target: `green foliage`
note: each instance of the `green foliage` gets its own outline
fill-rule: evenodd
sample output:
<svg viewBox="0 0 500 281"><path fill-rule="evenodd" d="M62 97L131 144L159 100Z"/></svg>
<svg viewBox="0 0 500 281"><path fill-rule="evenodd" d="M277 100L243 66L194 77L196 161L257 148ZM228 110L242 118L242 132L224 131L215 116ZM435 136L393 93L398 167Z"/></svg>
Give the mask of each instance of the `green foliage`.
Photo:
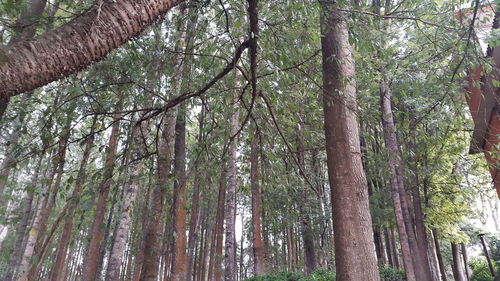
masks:
<svg viewBox="0 0 500 281"><path fill-rule="evenodd" d="M406 280L404 271L400 269L396 269L388 267L383 267L379 269L380 273L381 279L383 281L402 281Z"/></svg>
<svg viewBox="0 0 500 281"><path fill-rule="evenodd" d="M280 273L257 276L250 278L245 281L335 281L333 280L340 281L342 280L336 280L335 273L324 269L318 269L309 276L305 277L303 273L299 272L284 272ZM380 269L380 273L381 281L402 281L406 280L405 275L403 270L384 267Z"/></svg>
<svg viewBox="0 0 500 281"><path fill-rule="evenodd" d="M494 279L489 270L488 264L485 258L477 258L470 261L469 264L472 269L472 276L471 281L493 281ZM495 262L494 265L495 267Z"/></svg>

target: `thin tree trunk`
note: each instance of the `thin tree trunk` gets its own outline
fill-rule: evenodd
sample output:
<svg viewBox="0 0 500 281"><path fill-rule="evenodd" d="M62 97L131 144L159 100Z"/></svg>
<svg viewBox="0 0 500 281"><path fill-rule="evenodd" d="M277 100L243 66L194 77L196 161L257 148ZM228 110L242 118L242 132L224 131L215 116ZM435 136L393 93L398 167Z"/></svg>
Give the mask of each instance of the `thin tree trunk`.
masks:
<svg viewBox="0 0 500 281"><path fill-rule="evenodd" d="M225 244L224 267L224 281L236 281L236 246L235 230L236 208L236 196L237 174L237 137L234 136L238 133L239 125L239 117L238 102L234 100L232 108L233 111L230 120L230 136L235 138L229 146L228 155L228 181L226 193L226 201L224 217L225 227Z"/></svg>
<svg viewBox="0 0 500 281"><path fill-rule="evenodd" d="M103 177L99 185L97 202L94 216L90 230L89 228L90 239L84 259L82 277L82 281L92 281L96 280L98 271L99 263L100 244L104 237L103 230L101 226L104 221L107 200L114 170L119 136L119 116L118 114L114 116L114 122L106 151ZM117 111L120 111L118 106Z"/></svg>
<svg viewBox="0 0 500 281"><path fill-rule="evenodd" d="M124 188L125 193L124 196L119 221L114 239L114 243L109 258L105 281L111 281L118 280L120 273L120 269L123 255L125 251L126 244L132 221L131 218L131 213L133 205L136 199L139 187L138 177L142 166L142 161L139 159L144 151L141 129L146 128L145 123L141 124L135 124L133 128L132 137L133 143L129 149L133 150L131 159L127 166L127 171L129 179Z"/></svg>
<svg viewBox="0 0 500 281"><path fill-rule="evenodd" d="M340 11L338 4L323 2L321 16L321 38L323 58L323 102L326 144L328 170L331 192L333 225L335 232L335 250L337 279L344 281L380 281L373 239L372 222L369 207L366 178L363 170L361 157L358 128L356 117L356 89L354 80L355 72L354 61L352 57L352 49L349 43L348 27L345 19L348 15Z"/></svg>
<svg viewBox="0 0 500 281"><path fill-rule="evenodd" d="M465 243L461 243L460 245L461 247L462 255L464 263L464 268L466 279L468 281L469 281L471 276L470 269L468 265L468 258L467 249Z"/></svg>
<svg viewBox="0 0 500 281"><path fill-rule="evenodd" d="M16 240L12 255L9 261L9 269L4 277L4 281L12 281L15 277L15 271L20 261L21 256L24 252L24 248L23 246L32 208L34 195L34 191L37 184L42 163L43 159L43 152L40 156L36 168L31 179L31 190L26 191L26 195L23 199L23 210L20 221L16 230L16 235L15 233Z"/></svg>
<svg viewBox="0 0 500 281"><path fill-rule="evenodd" d="M46 190L40 200L39 205L34 217L32 226L30 230L23 256L20 263L19 271L20 276L18 280L21 281L26 281L33 276L34 278L35 272L29 272L31 261L34 255L37 254L38 250L41 245L42 237L45 231L49 214L53 205L52 200L55 200L55 194L58 190L61 182L62 172L65 160L66 148L69 135L69 126L66 126L61 135L57 152L54 156L52 162L53 167L49 177L50 179Z"/></svg>
<svg viewBox="0 0 500 281"><path fill-rule="evenodd" d="M187 248L186 226L187 208L187 189L186 182L187 182L185 169L186 161L186 143L185 139L186 135L186 107L185 103L180 105L175 128L175 146L174 173L176 177L174 184L174 194L173 207L174 211L173 234L174 234L172 248L173 253L172 262L172 281L184 281L188 279L188 269L186 248Z"/></svg>
<svg viewBox="0 0 500 281"><path fill-rule="evenodd" d="M253 224L252 232L253 244L254 275L260 275L265 274L265 261L262 234L261 216L262 212L262 202L259 181L259 150L258 146L259 142L259 133L256 128L251 140L250 165L251 198L252 206L252 226Z"/></svg>
<svg viewBox="0 0 500 281"><path fill-rule="evenodd" d="M57 255L50 274L50 280L55 281L61 281L65 279L65 268L67 252L73 228L73 216L78 204L80 192L85 182L87 166L91 151L93 147L94 130L97 119L94 118L90 134L87 138L80 166L73 191L69 200L69 205L65 215L65 222L61 236L58 243Z"/></svg>
<svg viewBox="0 0 500 281"><path fill-rule="evenodd" d="M384 139L387 150L388 158L388 163L391 174L391 191L398 230L400 241L403 260L406 276L408 281L416 281L415 269L409 242L409 236L412 229L407 228L408 224L404 224L407 219L404 214L405 205L403 202L406 192L402 181L403 175L401 175L401 166L403 165L399 149L399 145L396 136L396 132L391 105L391 94L389 89L386 84L385 78L383 77L380 83L380 97L381 111L384 135Z"/></svg>
<svg viewBox="0 0 500 281"><path fill-rule="evenodd" d="M435 247L436 251L437 260L438 260L439 267L441 278L442 281L447 281L447 276L446 271L441 252L438 238L435 230L433 230L432 233L434 240Z"/></svg>

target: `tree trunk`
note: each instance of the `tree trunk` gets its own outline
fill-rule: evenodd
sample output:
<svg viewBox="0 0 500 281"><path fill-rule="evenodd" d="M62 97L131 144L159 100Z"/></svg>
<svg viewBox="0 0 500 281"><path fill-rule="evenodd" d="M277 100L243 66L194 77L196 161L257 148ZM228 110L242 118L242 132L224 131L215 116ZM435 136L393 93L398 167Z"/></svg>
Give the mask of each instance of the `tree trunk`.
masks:
<svg viewBox="0 0 500 281"><path fill-rule="evenodd" d="M399 148L399 145L396 136L396 132L391 105L391 94L384 77L380 83L380 97L381 111L384 135L384 139L388 156L388 163L391 174L391 192L400 241L403 260L406 276L408 281L417 281L413 261L412 254L409 243L409 234L414 230L406 228L409 225L404 223L408 218L404 215L405 204L402 203L406 194L404 186L403 177L400 173L402 172L401 166L403 165Z"/></svg>
<svg viewBox="0 0 500 281"><path fill-rule="evenodd" d="M111 281L118 280L120 273L122 259L127 243L127 237L129 233L132 221L131 220L131 214L133 205L136 199L139 187L138 179L142 165L142 161L139 159L145 150L142 137L141 130L146 128L145 123L140 124L135 124L133 128L132 137L133 143L130 148L132 152L132 156L129 163L127 165L127 172L129 179L124 188L124 194L119 221L116 231L115 230L114 243L109 258L105 281Z"/></svg>
<svg viewBox="0 0 500 281"><path fill-rule="evenodd" d="M173 254L172 261L172 281L184 281L188 279L188 269L186 248L187 248L186 226L187 208L187 204L186 195L187 197L186 174L185 168L186 162L186 143L185 139L186 135L186 105L184 103L180 105L175 128L175 148L174 171L176 178L174 184L174 197L173 204L174 214L173 231L174 237L172 247Z"/></svg>
<svg viewBox="0 0 500 281"><path fill-rule="evenodd" d="M175 129L175 122L176 116L175 111L171 110L167 114L160 142L159 148L157 168L158 176L158 181L153 191L151 206L148 210L146 228L144 232L145 241L144 258L144 262L140 280L148 281L157 279L162 246L161 246L163 235L163 226L164 222L162 218L167 189L168 178L169 176L172 157L172 149L174 141Z"/></svg>
<svg viewBox="0 0 500 281"><path fill-rule="evenodd" d="M30 39L35 35L36 31L37 24L45 8L46 4L46 0L29 0L25 5L18 18L16 22L13 26L14 33L9 41L8 46L16 43ZM0 121L1 121L10 101L10 97L0 97ZM27 97L31 96L33 92L30 92L25 94ZM14 129L13 132L18 135L17 129ZM2 189L0 185L0 196L2 193Z"/></svg>
<svg viewBox="0 0 500 281"><path fill-rule="evenodd" d="M447 276L446 271L441 252L438 238L435 230L433 230L432 233L434 240L435 247L436 251L437 260L438 260L439 267L441 278L442 281L447 281Z"/></svg>
<svg viewBox="0 0 500 281"><path fill-rule="evenodd" d="M252 238L254 269L254 275L260 275L265 274L264 248L262 236L262 227L261 223L262 205L261 194L259 182L259 133L256 128L251 140L250 165L251 202L252 204Z"/></svg>
<svg viewBox="0 0 500 281"><path fill-rule="evenodd" d="M60 136L59 145L57 151L52 160L52 170L49 177L49 182L46 190L43 194L39 201L39 205L36 211L26 244L25 250L19 266L19 281L26 281L30 278L34 278L35 273L29 271L32 258L38 253L41 246L41 241L46 229L48 217L52 208L55 203L55 198L56 194L59 189L65 160L67 143L69 136L69 124L67 124Z"/></svg>
<svg viewBox="0 0 500 281"><path fill-rule="evenodd" d="M90 134L87 138L80 166L73 191L71 195L69 205L65 215L65 222L61 236L58 243L57 255L50 274L50 280L55 281L61 281L65 279L65 268L67 252L73 228L73 216L78 204L80 193L85 181L87 165L93 145L94 132L95 124L97 120L94 118Z"/></svg>
<svg viewBox="0 0 500 281"><path fill-rule="evenodd" d="M15 277L15 270L20 262L19 260L24 251L24 243L26 232L28 225L32 208L35 188L38 182L41 166L43 159L43 154L42 152L38 161L37 165L32 177L30 186L32 190L28 190L23 201L23 209L20 221L17 227L15 235L16 239L15 245L9 261L9 268L4 278L5 281L12 281Z"/></svg>
<svg viewBox="0 0 500 281"><path fill-rule="evenodd" d="M471 275L470 270L468 264L468 260L467 249L465 243L461 243L460 245L461 247L462 255L464 263L464 268L466 279L468 281L470 280Z"/></svg>
<svg viewBox="0 0 500 281"><path fill-rule="evenodd" d="M463 266L461 261L461 257L460 253L459 244L453 243L451 243L452 256L453 264L452 263L453 273L455 281L465 281L465 279L463 271Z"/></svg>
<svg viewBox="0 0 500 281"><path fill-rule="evenodd" d="M97 279L99 263L100 243L105 238L103 229L101 226L103 223L106 209L106 205L114 169L119 136L119 116L117 113L114 117L114 124L113 124L106 151L103 177L98 187L98 195L96 207L92 224L89 230L90 238L83 264L82 281L93 281ZM119 106L117 111L120 111Z"/></svg>
<svg viewBox="0 0 500 281"><path fill-rule="evenodd" d="M95 62L101 60L114 49L120 46L143 31L155 20L163 15L173 7L185 0L150 0L144 1L126 0L118 1L104 1L100 5L96 5L66 24L56 29L49 31L29 42L18 42L0 49L0 98L7 99L15 95L32 90L81 70Z"/></svg>
<svg viewBox="0 0 500 281"><path fill-rule="evenodd" d="M348 27L345 19L348 15L340 11L337 3L329 3L323 2L321 18L321 39L323 59L323 100L327 161L331 192L333 225L335 232L335 250L337 279L344 281L380 281L374 245L371 218L368 201L367 184L362 165L356 111L355 67L351 47L348 40Z"/></svg>
<svg viewBox="0 0 500 281"><path fill-rule="evenodd" d="M230 138L235 137L229 146L228 155L228 180L226 194L226 201L224 217L225 227L225 235L224 276L225 281L236 281L236 244L235 231L236 209L236 196L237 174L237 146L238 138L235 136L239 128L239 113L237 100L234 100L232 108L233 111L230 120Z"/></svg>

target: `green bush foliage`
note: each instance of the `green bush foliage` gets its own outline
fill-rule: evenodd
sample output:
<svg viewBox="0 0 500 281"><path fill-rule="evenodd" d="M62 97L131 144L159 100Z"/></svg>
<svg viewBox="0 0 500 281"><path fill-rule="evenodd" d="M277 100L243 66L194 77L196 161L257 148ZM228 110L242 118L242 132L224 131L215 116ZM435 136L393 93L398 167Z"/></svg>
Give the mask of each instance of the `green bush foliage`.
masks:
<svg viewBox="0 0 500 281"><path fill-rule="evenodd" d="M469 264L472 269L472 274L471 281L493 281L494 279L489 270L488 264L485 258L476 258L469 262Z"/></svg>
<svg viewBox="0 0 500 281"><path fill-rule="evenodd" d="M257 276L250 278L245 281L343 281L341 280L336 280L334 272L323 269L319 269L314 272L309 276L305 277L303 273L299 272L285 272L273 274ZM380 269L381 281L405 281L404 271L398 269L394 269L385 267Z"/></svg>

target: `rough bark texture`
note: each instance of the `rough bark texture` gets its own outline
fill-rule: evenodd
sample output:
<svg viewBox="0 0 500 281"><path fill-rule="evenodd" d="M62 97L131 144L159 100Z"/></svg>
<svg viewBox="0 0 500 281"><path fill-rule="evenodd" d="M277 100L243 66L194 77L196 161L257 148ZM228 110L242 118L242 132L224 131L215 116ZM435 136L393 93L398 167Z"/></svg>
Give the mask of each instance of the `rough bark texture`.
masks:
<svg viewBox="0 0 500 281"><path fill-rule="evenodd" d="M24 41L30 39L35 35L36 31L37 24L45 8L47 0L28 0L20 14L16 22L13 27L14 33L10 40L8 44L9 46L18 42ZM0 99L0 120L1 120L8 106L10 100L9 96L5 97L1 96ZM31 96L31 93L27 94ZM0 191L0 196L2 193Z"/></svg>
<svg viewBox="0 0 500 281"><path fill-rule="evenodd" d="M402 166L402 161L399 149L399 145L396 136L396 130L393 117L391 105L391 94L383 77L380 86L380 99L382 120L384 135L384 140L388 156L388 163L391 174L390 183L391 181L391 192L396 220L397 227L400 239L402 257L407 279L409 281L416 281L415 271L413 263L412 253L410 249L408 234L413 229L407 229L407 224L405 224L404 209L401 197L404 197L404 184L401 180L402 178L400 166Z"/></svg>
<svg viewBox="0 0 500 281"><path fill-rule="evenodd" d="M98 195L96 207L92 224L89 230L90 235L90 239L84 261L82 276L82 281L91 281L96 280L99 264L100 243L104 238L104 231L101 226L104 221L107 200L112 179L113 172L115 164L117 147L118 145L119 123L118 119L120 115L115 115L114 122L106 151L103 177L98 188Z"/></svg>
<svg viewBox="0 0 500 281"><path fill-rule="evenodd" d="M119 280L121 266L123 254L124 254L131 225L131 214L133 205L137 197L138 189L139 189L138 180L139 174L142 167L142 161L139 159L144 150L141 130L145 123L141 124L142 125L136 124L133 128L132 139L133 143L130 148L133 151L130 159L130 163L127 164L127 173L129 178L124 187L124 196L119 219L119 222L114 235L114 243L109 258L105 280L110 281Z"/></svg>
<svg viewBox="0 0 500 281"><path fill-rule="evenodd" d="M97 61L102 59L113 50L139 34L155 20L162 16L170 9L185 0L120 0L118 1L103 1L101 5L96 5L83 14L77 17L68 23L56 29L50 31L28 42L21 41L0 49L0 98L8 99L12 96L31 90L79 71Z"/></svg>
<svg viewBox="0 0 500 281"><path fill-rule="evenodd" d="M345 281L376 281L380 280L374 246L371 218L368 201L367 183L362 165L356 110L355 64L352 55L352 49L349 43L348 27L346 21L347 15L339 10L338 4L324 1L322 5L321 26L322 34L321 38L323 59L323 94L327 161L331 192L333 225L335 233L335 251L337 279Z"/></svg>
<svg viewBox="0 0 500 281"><path fill-rule="evenodd" d="M237 174L237 136L230 145L228 152L228 180L226 194L226 201L224 217L225 227L225 244L224 267L224 281L236 281L236 243L235 230L236 208L236 196ZM233 111L230 120L230 135L231 137L235 136L239 128L239 117L238 102L234 102L232 109Z"/></svg>

